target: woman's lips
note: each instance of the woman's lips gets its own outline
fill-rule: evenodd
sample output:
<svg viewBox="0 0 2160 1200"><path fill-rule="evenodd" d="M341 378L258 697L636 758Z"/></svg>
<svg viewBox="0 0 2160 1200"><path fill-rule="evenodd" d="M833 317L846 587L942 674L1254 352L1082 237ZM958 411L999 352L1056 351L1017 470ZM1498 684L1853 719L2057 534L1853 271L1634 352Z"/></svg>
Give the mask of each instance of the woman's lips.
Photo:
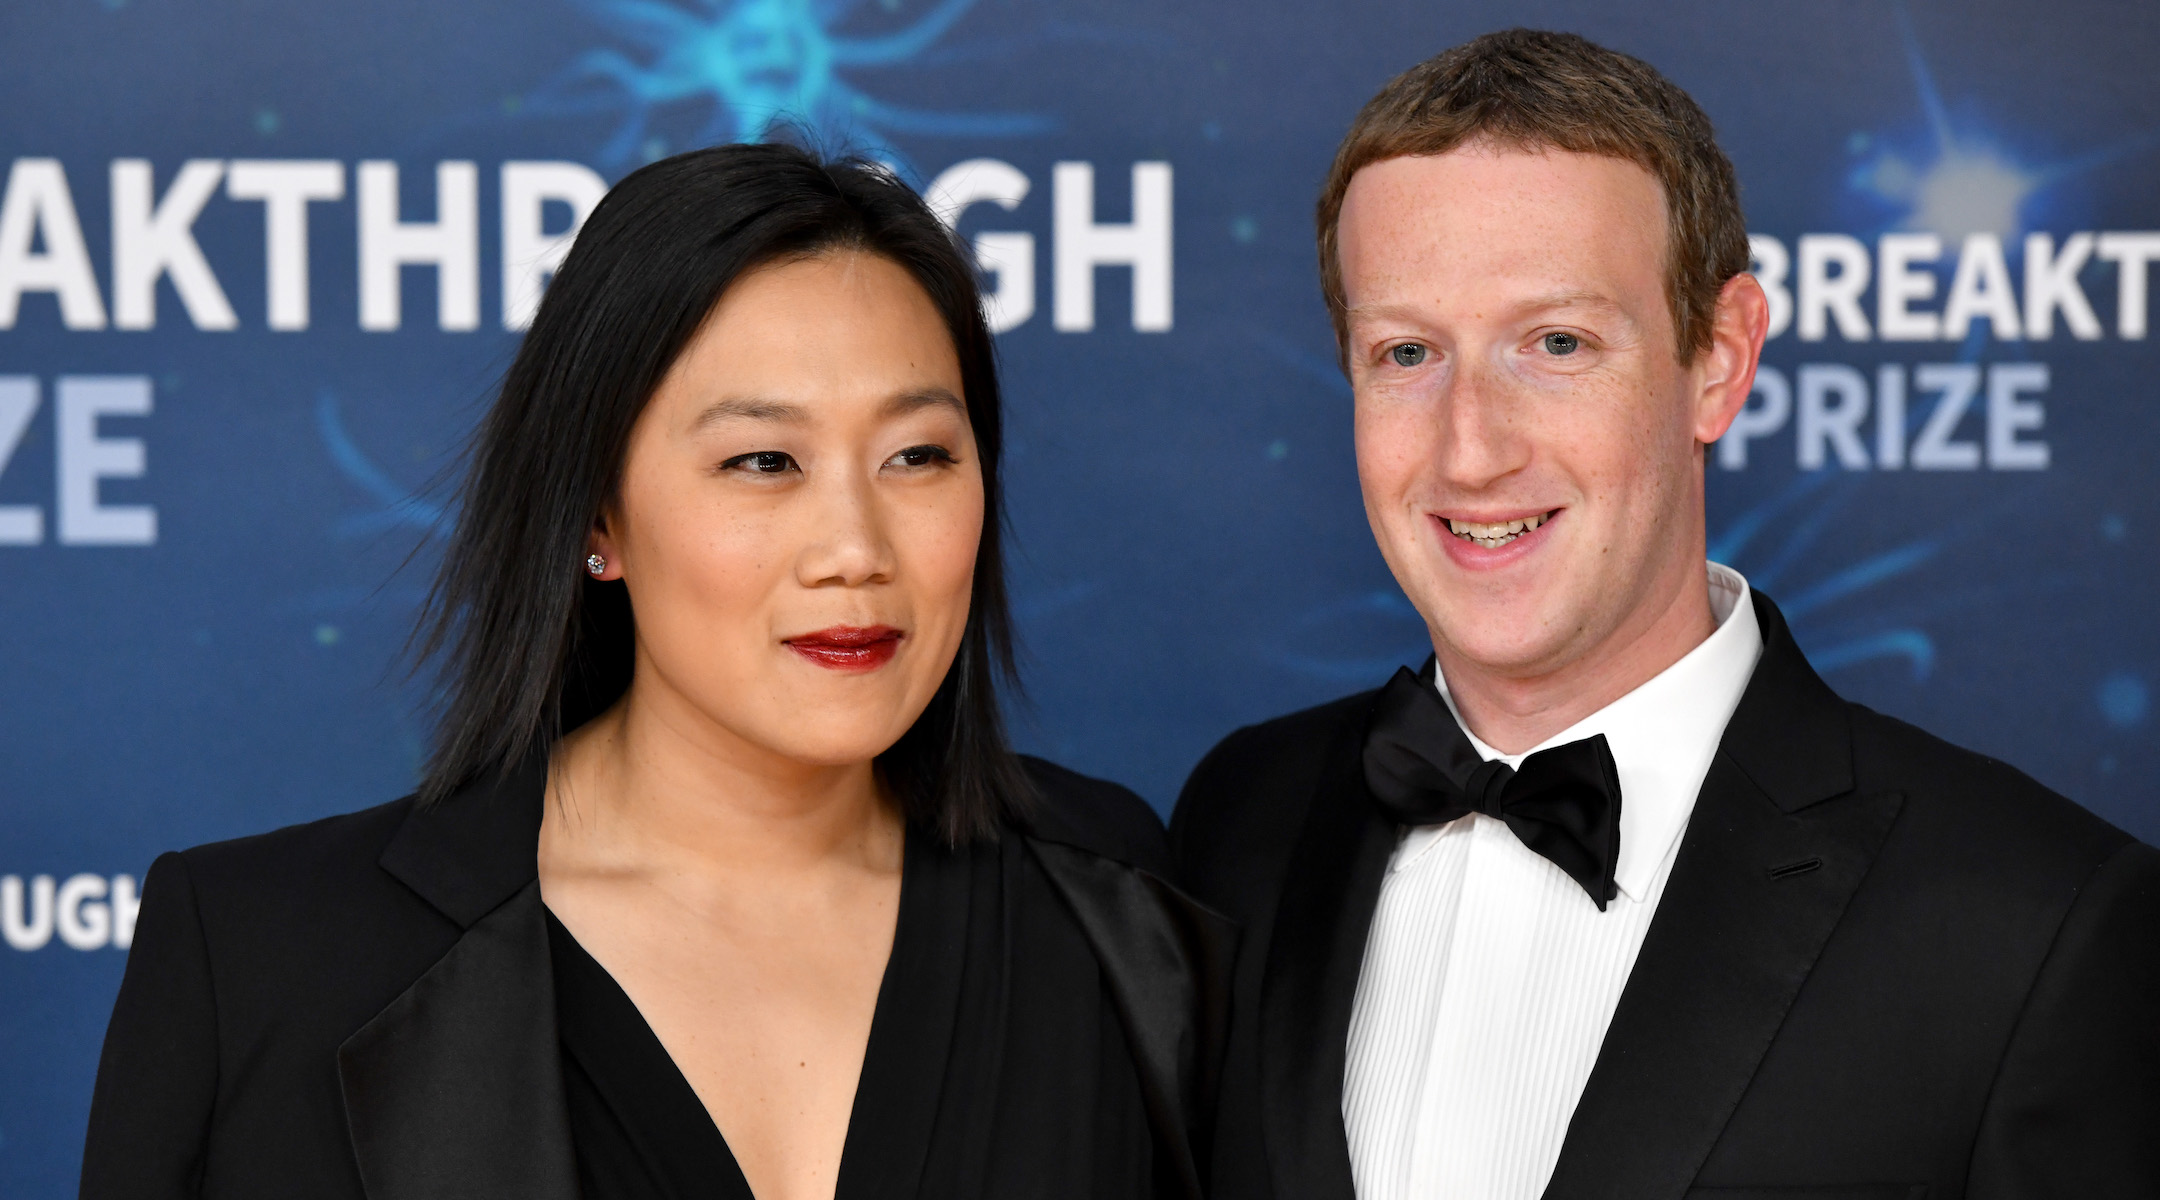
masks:
<svg viewBox="0 0 2160 1200"><path fill-rule="evenodd" d="M901 630L882 625L869 627L837 626L783 640L787 647L810 662L830 670L858 673L873 671L891 660L905 635Z"/></svg>

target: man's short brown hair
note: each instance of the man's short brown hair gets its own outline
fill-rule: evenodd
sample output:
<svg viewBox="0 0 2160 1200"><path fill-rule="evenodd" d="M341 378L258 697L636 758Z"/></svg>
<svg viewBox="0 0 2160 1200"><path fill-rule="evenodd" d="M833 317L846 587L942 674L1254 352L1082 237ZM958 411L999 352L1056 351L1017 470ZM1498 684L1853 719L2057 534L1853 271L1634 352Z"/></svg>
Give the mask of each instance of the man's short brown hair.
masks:
<svg viewBox="0 0 2160 1200"><path fill-rule="evenodd" d="M1514 28L1486 35L1443 52L1394 78L1361 110L1339 148L1316 211L1321 280L1340 348L1346 348L1346 305L1339 262L1337 228L1347 189L1355 172L1378 161L1407 156L1436 156L1475 141L1531 150L1556 149L1625 159L1648 169L1662 187L1668 213L1667 291L1681 362L1710 345L1717 299L1725 282L1749 269L1750 255L1733 166L1716 144L1708 117L1688 95L1644 61L1607 49L1576 35Z"/></svg>

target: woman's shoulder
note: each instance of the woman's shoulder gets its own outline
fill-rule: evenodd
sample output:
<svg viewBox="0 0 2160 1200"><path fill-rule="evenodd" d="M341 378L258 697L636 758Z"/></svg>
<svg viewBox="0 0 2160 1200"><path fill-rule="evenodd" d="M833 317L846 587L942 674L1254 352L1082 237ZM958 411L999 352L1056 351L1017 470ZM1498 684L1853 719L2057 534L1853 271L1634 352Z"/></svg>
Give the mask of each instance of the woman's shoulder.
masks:
<svg viewBox="0 0 2160 1200"><path fill-rule="evenodd" d="M129 975L137 974L133 956L143 956L146 973L163 963L173 977L200 977L215 998L218 1029L238 1039L262 1037L284 1047L333 1048L384 1007L446 953L463 932L458 922L400 878L384 860L393 846L409 842L415 802L408 798L368 809L166 854L157 859L145 880Z"/></svg>
<svg viewBox="0 0 2160 1200"><path fill-rule="evenodd" d="M208 843L177 852L196 890L298 891L302 893L324 889L355 874L376 870L377 861L412 811L414 799L409 796L382 805L232 839Z"/></svg>
<svg viewBox="0 0 2160 1200"><path fill-rule="evenodd" d="M1168 878L1170 869L1166 837L1159 813L1136 793L1118 783L1087 776L1040 758L1022 754L1021 762L1038 795L1021 826L1031 836L1068 845Z"/></svg>
<svg viewBox="0 0 2160 1200"><path fill-rule="evenodd" d="M180 907L214 957L231 965L288 963L302 970L318 969L341 956L370 957L362 948L404 942L408 933L430 942L455 927L383 866L383 857L412 815L414 801L409 797L367 809L161 855L144 882L145 909Z"/></svg>

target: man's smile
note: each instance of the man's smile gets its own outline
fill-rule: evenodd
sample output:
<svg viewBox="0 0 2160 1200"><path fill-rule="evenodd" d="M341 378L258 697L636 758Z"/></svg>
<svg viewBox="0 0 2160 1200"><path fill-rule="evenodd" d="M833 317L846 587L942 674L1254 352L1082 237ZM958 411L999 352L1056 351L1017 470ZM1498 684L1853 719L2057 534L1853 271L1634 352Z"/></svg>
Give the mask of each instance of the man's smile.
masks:
<svg viewBox="0 0 2160 1200"><path fill-rule="evenodd" d="M1456 537L1487 549L1495 549L1508 544L1523 535L1536 530L1560 510L1553 509L1527 516L1500 521L1484 522L1448 517L1442 517L1449 529Z"/></svg>

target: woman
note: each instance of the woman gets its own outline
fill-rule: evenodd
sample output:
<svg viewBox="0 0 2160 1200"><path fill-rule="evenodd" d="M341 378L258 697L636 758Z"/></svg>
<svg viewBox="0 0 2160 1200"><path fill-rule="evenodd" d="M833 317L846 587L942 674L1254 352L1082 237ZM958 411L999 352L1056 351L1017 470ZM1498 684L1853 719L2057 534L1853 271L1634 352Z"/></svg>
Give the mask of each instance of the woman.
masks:
<svg viewBox="0 0 2160 1200"><path fill-rule="evenodd" d="M1191 1138L1218 1044L1224 929L1164 884L1160 825L1132 794L1009 752L992 685L1010 650L999 554L999 407L992 348L968 259L923 203L885 169L774 146L730 146L667 159L626 177L596 209L557 275L481 435L458 529L439 576L428 648L448 652L447 714L421 791L382 808L161 858L151 871L94 1098L83 1184L85 1197L756 1197L760 1198L1196 1196Z"/></svg>

